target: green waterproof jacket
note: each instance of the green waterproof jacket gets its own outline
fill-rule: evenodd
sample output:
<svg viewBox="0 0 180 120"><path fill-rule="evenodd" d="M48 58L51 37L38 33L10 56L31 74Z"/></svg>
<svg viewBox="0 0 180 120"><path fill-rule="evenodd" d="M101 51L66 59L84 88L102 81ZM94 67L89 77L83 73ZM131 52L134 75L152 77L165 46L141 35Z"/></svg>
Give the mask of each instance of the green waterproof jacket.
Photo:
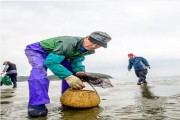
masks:
<svg viewBox="0 0 180 120"><path fill-rule="evenodd" d="M96 52L93 50L91 50L84 52L81 51L80 48L83 42L83 40L84 38L79 37L65 36L61 36L59 37L51 38L46 40L40 41L40 44L43 49L49 53L44 63L55 75L62 79L63 79L73 74L73 73L66 68L62 65L60 64L64 59L68 59L70 61L72 69L73 72L75 73L79 71L85 71L85 66L81 64L85 59L85 55L93 54Z"/></svg>

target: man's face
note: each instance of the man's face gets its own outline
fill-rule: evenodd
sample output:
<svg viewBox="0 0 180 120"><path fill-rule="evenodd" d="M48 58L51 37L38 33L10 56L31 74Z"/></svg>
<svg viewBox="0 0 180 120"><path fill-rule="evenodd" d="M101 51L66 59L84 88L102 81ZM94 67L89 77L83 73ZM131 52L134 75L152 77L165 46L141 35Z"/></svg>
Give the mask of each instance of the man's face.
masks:
<svg viewBox="0 0 180 120"><path fill-rule="evenodd" d="M84 40L84 44L83 45L86 50L94 50L101 47L101 46L93 43L89 41L89 37L86 37Z"/></svg>

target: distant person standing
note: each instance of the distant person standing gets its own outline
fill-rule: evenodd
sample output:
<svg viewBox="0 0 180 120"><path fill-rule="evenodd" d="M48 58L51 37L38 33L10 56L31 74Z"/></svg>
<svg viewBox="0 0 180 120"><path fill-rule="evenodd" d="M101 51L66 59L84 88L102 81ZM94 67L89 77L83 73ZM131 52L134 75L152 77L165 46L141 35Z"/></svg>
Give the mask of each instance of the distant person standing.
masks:
<svg viewBox="0 0 180 120"><path fill-rule="evenodd" d="M148 72L147 68L151 69L150 68L150 66L148 62L145 58L141 57L136 57L134 54L130 53L128 55L129 61L128 70L130 71L133 66L134 68L136 76L139 78L137 85L141 85L142 83L146 84L147 83L146 80L146 76Z"/></svg>
<svg viewBox="0 0 180 120"><path fill-rule="evenodd" d="M6 75L10 77L12 82L13 82L13 88L17 88L17 69L15 64L8 61L4 61L3 64L4 65L5 65L4 69L3 70L0 74L2 75L2 74L6 73ZM3 84L1 80L1 86Z"/></svg>

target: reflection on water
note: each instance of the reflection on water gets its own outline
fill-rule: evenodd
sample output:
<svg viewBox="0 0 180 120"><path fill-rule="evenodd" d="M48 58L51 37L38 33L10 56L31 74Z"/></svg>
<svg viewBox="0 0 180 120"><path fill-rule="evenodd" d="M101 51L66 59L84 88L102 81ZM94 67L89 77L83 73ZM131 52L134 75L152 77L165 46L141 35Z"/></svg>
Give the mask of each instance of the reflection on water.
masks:
<svg viewBox="0 0 180 120"><path fill-rule="evenodd" d="M1 86L1 107L0 112L1 117L0 119L5 120L124 120L132 120L136 119L137 120L141 119L145 120L160 119L158 120L169 119L167 120L176 119L180 118L180 78L174 79L166 79L164 78L159 80L157 79L148 81L148 85L144 85L140 86L136 85L136 81L125 81L117 79L113 80L114 87L106 89L96 87L96 89L101 98L101 102L99 107L88 109L68 109L61 106L59 100L61 93L61 85L60 81L51 81L49 91L49 95L51 99L51 103L46 105L49 111L47 117L35 118L29 118L27 114L28 98L28 86L27 82L19 82L17 90L7 86Z"/></svg>
<svg viewBox="0 0 180 120"><path fill-rule="evenodd" d="M0 104L10 104L12 102L10 101L1 101Z"/></svg>
<svg viewBox="0 0 180 120"><path fill-rule="evenodd" d="M73 117L73 120L97 120L101 118L99 115L103 110L101 107L93 107L95 108L87 109L82 109L84 110L80 109L76 109L62 108L60 114L62 114L62 119L67 120L72 120Z"/></svg>
<svg viewBox="0 0 180 120"><path fill-rule="evenodd" d="M11 95L3 95L2 94L1 99L6 98L14 97Z"/></svg>
<svg viewBox="0 0 180 120"><path fill-rule="evenodd" d="M165 111L164 112L166 99L162 97L155 96L152 91L151 91L149 86L146 84L145 84L140 86L141 88L141 93L142 97L138 97L137 101L138 100L137 104L138 102L138 106L143 115L147 117L150 116L149 118L154 119L162 119L166 117L163 115Z"/></svg>
<svg viewBox="0 0 180 120"><path fill-rule="evenodd" d="M152 99L158 98L157 97L153 95L153 94L150 90L149 86L146 84L145 84L141 85L142 92L141 90L142 96L143 98Z"/></svg>

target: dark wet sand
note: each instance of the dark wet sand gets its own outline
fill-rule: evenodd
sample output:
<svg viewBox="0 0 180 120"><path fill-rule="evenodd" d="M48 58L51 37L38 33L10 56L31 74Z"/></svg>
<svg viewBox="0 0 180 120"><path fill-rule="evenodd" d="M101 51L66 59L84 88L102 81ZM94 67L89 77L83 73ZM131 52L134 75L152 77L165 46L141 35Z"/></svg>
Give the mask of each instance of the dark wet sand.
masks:
<svg viewBox="0 0 180 120"><path fill-rule="evenodd" d="M158 120L180 120L180 78L155 78L148 81L148 85L144 85L140 86L136 85L136 80L128 80L112 79L112 84L113 82L114 87L105 89L96 87L96 89L100 95L101 101L100 106L95 108L82 110L73 109L64 109L59 102L61 83L60 81L51 81L49 91L49 95L51 99L51 103L46 105L49 111L47 117L38 118L34 118L33 120ZM32 119L28 117L27 113L28 95L28 87L27 82L18 82L18 88L13 90L12 86L2 86L1 89L1 120L28 120ZM91 89L91 87L86 84L86 89Z"/></svg>

